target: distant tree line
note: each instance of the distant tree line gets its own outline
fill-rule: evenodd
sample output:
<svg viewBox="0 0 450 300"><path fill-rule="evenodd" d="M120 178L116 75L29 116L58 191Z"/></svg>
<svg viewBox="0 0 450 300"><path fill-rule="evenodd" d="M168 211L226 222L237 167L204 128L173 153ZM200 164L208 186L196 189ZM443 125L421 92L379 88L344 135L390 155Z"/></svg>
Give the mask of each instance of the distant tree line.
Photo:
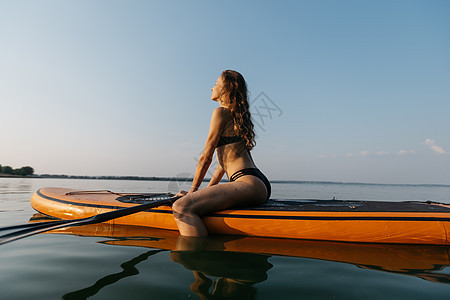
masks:
<svg viewBox="0 0 450 300"><path fill-rule="evenodd" d="M9 175L26 176L30 176L34 174L34 170L33 168L29 166L25 166L17 169L13 169L12 167L8 166L4 166L0 165L0 173Z"/></svg>

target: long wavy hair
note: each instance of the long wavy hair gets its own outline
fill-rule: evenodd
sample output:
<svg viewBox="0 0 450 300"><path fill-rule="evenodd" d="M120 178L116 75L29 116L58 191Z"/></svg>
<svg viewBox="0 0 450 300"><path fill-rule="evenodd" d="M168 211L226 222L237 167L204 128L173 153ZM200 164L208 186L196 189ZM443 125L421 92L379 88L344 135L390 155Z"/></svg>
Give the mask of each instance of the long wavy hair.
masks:
<svg viewBox="0 0 450 300"><path fill-rule="evenodd" d="M251 118L251 114L249 109L247 85L245 79L239 72L231 70L224 70L221 75L224 83L222 93L228 100L228 106L231 112L234 123L234 132L244 140L246 149L251 150L256 145L255 138L254 125Z"/></svg>

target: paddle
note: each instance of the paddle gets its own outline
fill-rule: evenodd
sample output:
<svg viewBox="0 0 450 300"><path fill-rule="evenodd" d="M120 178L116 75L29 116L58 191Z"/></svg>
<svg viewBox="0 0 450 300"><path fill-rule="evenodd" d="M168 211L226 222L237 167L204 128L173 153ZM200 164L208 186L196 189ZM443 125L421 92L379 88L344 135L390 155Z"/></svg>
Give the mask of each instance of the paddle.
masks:
<svg viewBox="0 0 450 300"><path fill-rule="evenodd" d="M172 198L160 200L126 208L124 208L96 215L90 217L71 220L62 220L28 224L18 225L1 228L0 230L9 230L21 228L25 228L27 229L18 230L14 232L0 236L0 245L29 236L60 228L66 227L77 226L100 223L132 214L163 205L170 205L181 197L170 197Z"/></svg>

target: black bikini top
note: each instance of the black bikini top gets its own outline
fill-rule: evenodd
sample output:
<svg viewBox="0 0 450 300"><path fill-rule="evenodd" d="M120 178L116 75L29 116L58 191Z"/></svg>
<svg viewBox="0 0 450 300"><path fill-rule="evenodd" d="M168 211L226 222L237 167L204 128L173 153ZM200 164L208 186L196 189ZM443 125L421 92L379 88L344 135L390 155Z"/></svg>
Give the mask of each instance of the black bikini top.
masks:
<svg viewBox="0 0 450 300"><path fill-rule="evenodd" d="M221 136L217 145L216 148L219 147L229 144L242 141L242 140L241 136L237 135L233 136Z"/></svg>

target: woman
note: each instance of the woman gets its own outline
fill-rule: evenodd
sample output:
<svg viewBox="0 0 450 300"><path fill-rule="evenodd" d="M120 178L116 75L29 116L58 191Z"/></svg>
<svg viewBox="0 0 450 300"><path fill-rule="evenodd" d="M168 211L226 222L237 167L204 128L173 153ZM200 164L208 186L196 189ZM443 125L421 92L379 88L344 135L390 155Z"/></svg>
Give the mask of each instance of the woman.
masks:
<svg viewBox="0 0 450 300"><path fill-rule="evenodd" d="M208 213L234 207L252 206L262 204L270 197L271 189L269 181L256 167L249 152L255 145L255 134L249 108L246 82L240 73L230 70L226 70L220 75L212 89L211 99L218 102L220 106L213 111L208 137L202 154L199 159L190 192L180 191L177 195L182 197L174 203L172 207L175 219L181 235L188 236L206 236L208 232L201 218ZM217 158L219 163L207 187L202 190L198 190L211 163L215 149L217 153ZM218 184L226 172L230 183Z"/></svg>

